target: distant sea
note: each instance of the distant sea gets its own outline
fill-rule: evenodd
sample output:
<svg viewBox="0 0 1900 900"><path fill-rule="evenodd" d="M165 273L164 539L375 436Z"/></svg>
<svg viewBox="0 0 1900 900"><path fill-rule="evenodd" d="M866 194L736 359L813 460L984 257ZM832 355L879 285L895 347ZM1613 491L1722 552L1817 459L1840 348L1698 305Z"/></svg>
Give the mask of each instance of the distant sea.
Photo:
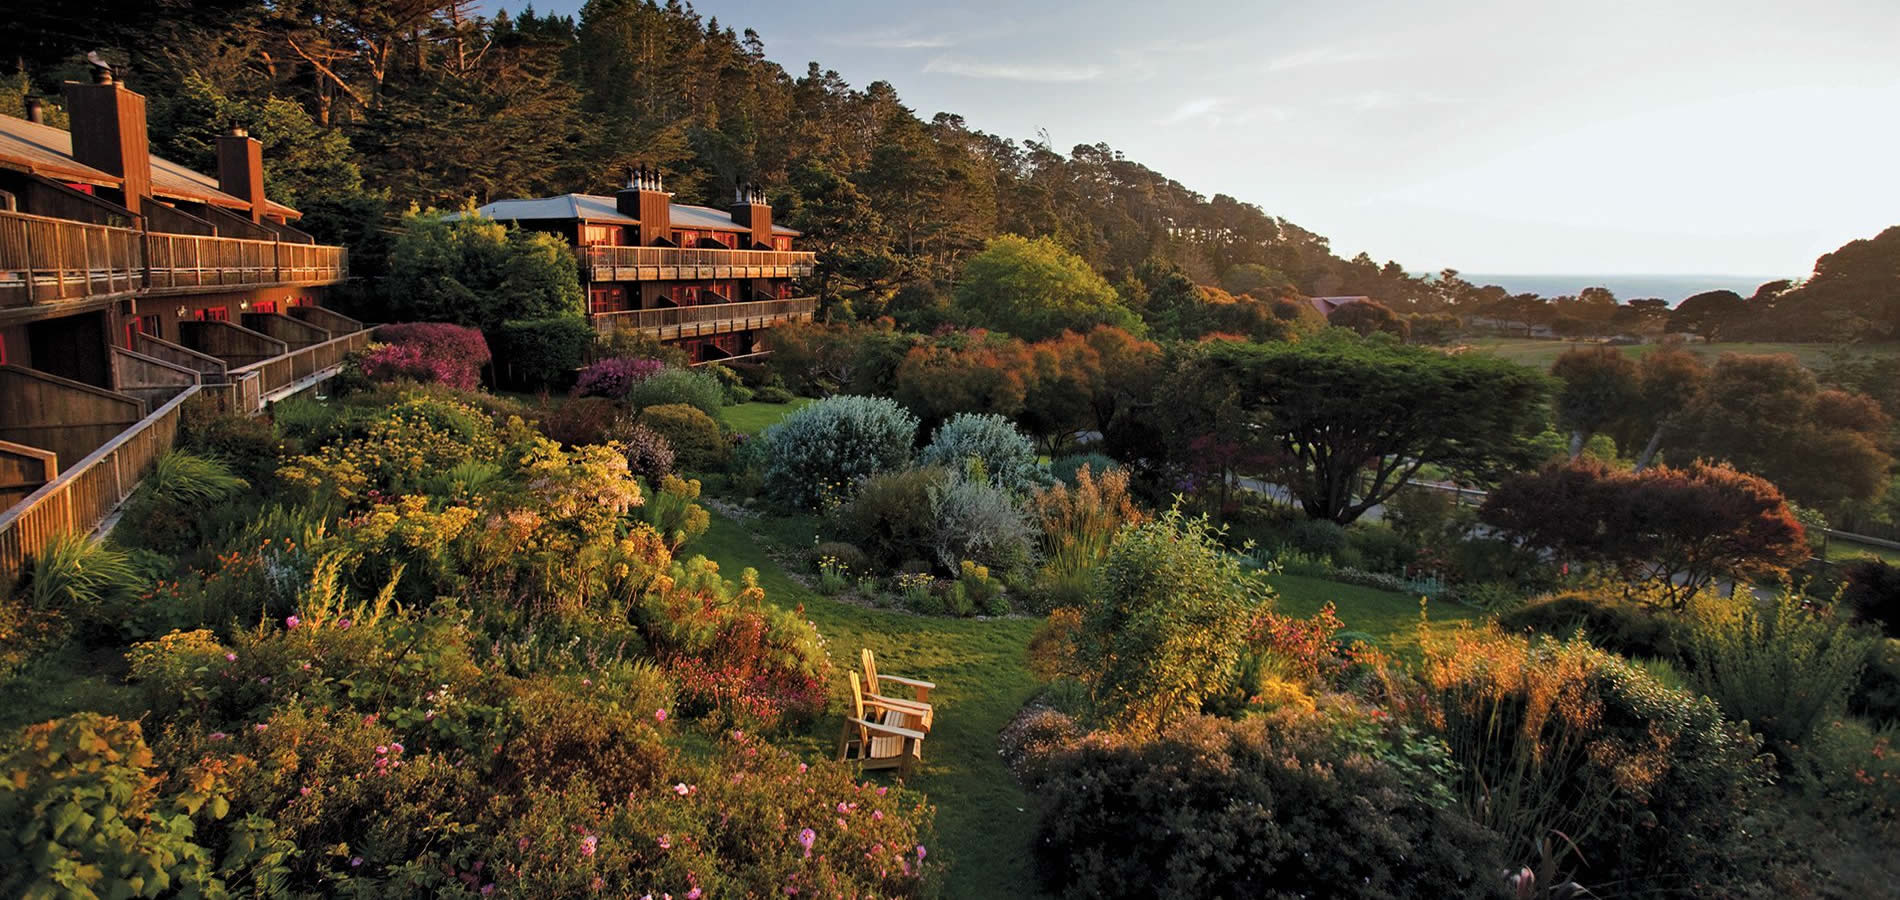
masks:
<svg viewBox="0 0 1900 900"><path fill-rule="evenodd" d="M1478 286L1495 284L1514 294L1533 293L1547 297L1574 296L1587 287L1605 287L1621 301L1659 297L1673 304L1701 292L1728 289L1748 298L1760 284L1790 276L1638 274L1604 275L1573 274L1494 274L1461 272L1459 276Z"/></svg>

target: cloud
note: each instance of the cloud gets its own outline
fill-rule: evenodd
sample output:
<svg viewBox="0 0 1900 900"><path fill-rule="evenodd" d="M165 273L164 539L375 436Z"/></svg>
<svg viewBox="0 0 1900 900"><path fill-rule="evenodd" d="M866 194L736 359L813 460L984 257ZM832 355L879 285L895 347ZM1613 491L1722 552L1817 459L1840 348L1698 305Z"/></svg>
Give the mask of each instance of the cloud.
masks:
<svg viewBox="0 0 1900 900"><path fill-rule="evenodd" d="M1155 123L1161 126L1179 126L1194 122L1200 122L1211 128L1242 125L1261 120L1283 121L1291 117L1291 111L1284 107L1258 104L1237 106L1227 98L1203 97L1183 102L1167 115Z"/></svg>
<svg viewBox="0 0 1900 900"><path fill-rule="evenodd" d="M931 34L920 33L915 26L900 27L884 27L831 35L826 42L841 46L877 49L938 49L957 45L957 38L947 33Z"/></svg>
<svg viewBox="0 0 1900 900"><path fill-rule="evenodd" d="M927 63L923 71L971 78L1046 83L1070 83L1096 80L1105 74L1105 68L1099 65L1070 65L1043 63L1022 63L988 60L975 60L952 56L940 56Z"/></svg>
<svg viewBox="0 0 1900 900"><path fill-rule="evenodd" d="M1217 98L1199 98L1183 103L1167 116L1162 119L1159 124L1166 125L1180 124L1193 119L1202 118L1217 118L1212 115L1224 102Z"/></svg>
<svg viewBox="0 0 1900 900"><path fill-rule="evenodd" d="M1386 54L1363 48L1349 48L1327 45L1301 50L1278 57L1268 62L1266 69L1270 72L1287 71L1318 66L1341 65L1370 61L1382 58Z"/></svg>

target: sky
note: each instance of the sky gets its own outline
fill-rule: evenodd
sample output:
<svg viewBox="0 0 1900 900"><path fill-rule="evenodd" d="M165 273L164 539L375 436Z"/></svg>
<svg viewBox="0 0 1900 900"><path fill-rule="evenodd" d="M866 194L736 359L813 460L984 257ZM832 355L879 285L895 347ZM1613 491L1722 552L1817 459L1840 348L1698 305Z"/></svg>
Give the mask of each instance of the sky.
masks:
<svg viewBox="0 0 1900 900"><path fill-rule="evenodd" d="M1820 254L1900 222L1900 0L1569 0L1319 0L1292 2L1125 0L944 0L928 4L858 0L700 0L694 7L727 27L757 29L770 57L796 76L814 59L858 87L885 79L920 116L956 112L972 127L1019 140L1046 133L1058 149L1099 141L1203 194L1225 193L1328 237L1342 257L1362 251L1418 272L1448 267L1483 273L1657 273L1801 276ZM537 11L578 12L580 0L542 0Z"/></svg>

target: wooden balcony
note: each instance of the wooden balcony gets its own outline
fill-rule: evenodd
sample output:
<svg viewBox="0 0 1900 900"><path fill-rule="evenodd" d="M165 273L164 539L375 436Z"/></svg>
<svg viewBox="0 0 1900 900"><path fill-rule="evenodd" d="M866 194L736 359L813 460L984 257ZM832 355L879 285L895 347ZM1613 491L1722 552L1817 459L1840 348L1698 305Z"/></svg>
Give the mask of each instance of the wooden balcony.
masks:
<svg viewBox="0 0 1900 900"><path fill-rule="evenodd" d="M663 340L710 336L770 327L792 321L809 320L815 313L816 299L808 298L712 304L655 309L597 313L591 317L597 330L603 334L629 329L641 331Z"/></svg>
<svg viewBox="0 0 1900 900"><path fill-rule="evenodd" d="M347 277L347 250L337 246L141 231L0 210L0 311L100 300L135 294L182 294L251 287L335 283Z"/></svg>
<svg viewBox="0 0 1900 900"><path fill-rule="evenodd" d="M774 278L791 278L811 275L815 264L815 253L803 251L779 251L609 246L596 245L578 249L590 280L597 282Z"/></svg>
<svg viewBox="0 0 1900 900"><path fill-rule="evenodd" d="M335 283L347 277L347 250L337 246L193 235L149 233L145 234L147 294L203 293L208 289Z"/></svg>
<svg viewBox="0 0 1900 900"><path fill-rule="evenodd" d="M0 311L39 305L50 305L132 294L144 284L143 255L139 231L0 210Z"/></svg>

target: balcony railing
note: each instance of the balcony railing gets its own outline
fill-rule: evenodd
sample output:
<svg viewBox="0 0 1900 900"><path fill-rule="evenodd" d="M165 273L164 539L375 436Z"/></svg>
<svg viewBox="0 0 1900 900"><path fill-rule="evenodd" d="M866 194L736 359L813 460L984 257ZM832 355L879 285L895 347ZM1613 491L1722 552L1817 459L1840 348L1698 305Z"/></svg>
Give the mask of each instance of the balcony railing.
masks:
<svg viewBox="0 0 1900 900"><path fill-rule="evenodd" d="M143 254L137 230L106 226L0 210L0 309L129 293L143 286Z"/></svg>
<svg viewBox="0 0 1900 900"><path fill-rule="evenodd" d="M811 319L816 307L815 297L778 300L713 304L655 309L597 313L592 317L597 329L604 333L620 330L638 330L663 339L723 334L768 327L790 321Z"/></svg>
<svg viewBox="0 0 1900 900"><path fill-rule="evenodd" d="M146 232L0 210L0 310L142 292L187 293L214 289L281 284L321 284L347 278L347 252L343 247L223 237Z"/></svg>
<svg viewBox="0 0 1900 900"><path fill-rule="evenodd" d="M258 412L273 396L311 377L341 364L348 354L368 348L372 332L366 329L346 334L275 357L229 370L224 377L226 386L212 386L211 390L223 390L227 395L224 401L231 408L248 414Z"/></svg>
<svg viewBox="0 0 1900 900"><path fill-rule="evenodd" d="M591 281L629 281L803 277L810 275L815 265L815 253L806 251L779 251L610 246L595 245L579 248Z"/></svg>
<svg viewBox="0 0 1900 900"><path fill-rule="evenodd" d="M212 287L334 282L346 277L346 252L343 247L209 236L147 233L145 237L148 289L155 293L192 292Z"/></svg>

